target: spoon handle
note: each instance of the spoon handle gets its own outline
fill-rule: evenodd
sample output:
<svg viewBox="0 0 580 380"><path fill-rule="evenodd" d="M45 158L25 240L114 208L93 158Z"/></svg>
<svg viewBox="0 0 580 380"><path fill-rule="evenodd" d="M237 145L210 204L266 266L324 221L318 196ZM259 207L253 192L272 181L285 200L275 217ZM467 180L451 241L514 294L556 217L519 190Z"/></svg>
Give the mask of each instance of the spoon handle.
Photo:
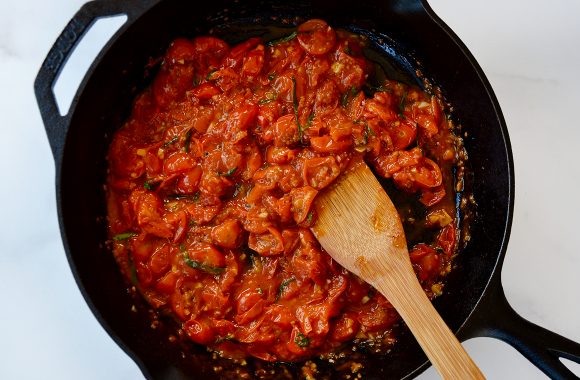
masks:
<svg viewBox="0 0 580 380"><path fill-rule="evenodd" d="M465 351L463 347L435 309L419 284L412 270L402 270L393 267L381 269L385 275L374 277L373 286L386 297L400 314L430 360L444 379L486 379L480 370Z"/></svg>

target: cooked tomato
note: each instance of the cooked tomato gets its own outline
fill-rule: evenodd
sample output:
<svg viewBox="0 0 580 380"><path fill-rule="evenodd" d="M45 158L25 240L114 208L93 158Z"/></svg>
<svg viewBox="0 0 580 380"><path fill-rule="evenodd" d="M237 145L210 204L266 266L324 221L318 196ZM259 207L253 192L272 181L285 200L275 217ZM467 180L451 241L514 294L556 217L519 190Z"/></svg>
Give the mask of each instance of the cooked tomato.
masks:
<svg viewBox="0 0 580 380"><path fill-rule="evenodd" d="M388 347L386 337L399 317L388 301L329 257L308 229L316 223L315 201L319 193L329 188L354 160L363 157L381 177L394 184L395 200L411 232L411 260L425 290L440 280L456 251L458 236L452 166L457 153L441 100L407 84L387 80L370 97L365 83L373 65L363 56L366 38L332 28L323 20L314 19L301 24L294 33L268 43L257 36L234 46L214 36L175 40L169 47L150 87L137 97L130 118L113 137L108 156L110 168L107 181L109 229L116 258L124 274L159 313L172 313L185 338L219 351L222 355L239 358L245 355L269 361L294 361L335 351L352 340L370 341L374 347ZM425 220L443 215L439 223Z"/></svg>

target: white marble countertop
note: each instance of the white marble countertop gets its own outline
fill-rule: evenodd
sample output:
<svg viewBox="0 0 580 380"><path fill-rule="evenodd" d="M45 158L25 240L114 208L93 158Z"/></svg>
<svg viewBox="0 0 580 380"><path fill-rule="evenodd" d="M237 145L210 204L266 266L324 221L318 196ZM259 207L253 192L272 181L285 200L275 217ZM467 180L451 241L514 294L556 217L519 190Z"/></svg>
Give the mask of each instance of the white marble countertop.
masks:
<svg viewBox="0 0 580 380"><path fill-rule="evenodd" d="M516 202L513 228L502 277L508 299L516 310L531 321L580 342L580 234L578 230L580 171L576 156L580 143L580 2L573 0L541 1L520 0L502 1L432 0L432 7L466 44L485 71L497 95L507 122L515 156ZM0 359L0 379L140 379L142 375L136 366L116 345L96 321L78 291L65 258L56 219L53 161L33 94L33 80L41 63L57 36L85 0L1 0L0 6L0 167L6 184L0 187ZM489 379L544 379L544 375L513 349L500 341L481 338L465 342L465 346ZM70 96L76 84L65 79L58 88ZM438 376L431 367L419 379L434 379ZM105 38L97 34L94 41Z"/></svg>

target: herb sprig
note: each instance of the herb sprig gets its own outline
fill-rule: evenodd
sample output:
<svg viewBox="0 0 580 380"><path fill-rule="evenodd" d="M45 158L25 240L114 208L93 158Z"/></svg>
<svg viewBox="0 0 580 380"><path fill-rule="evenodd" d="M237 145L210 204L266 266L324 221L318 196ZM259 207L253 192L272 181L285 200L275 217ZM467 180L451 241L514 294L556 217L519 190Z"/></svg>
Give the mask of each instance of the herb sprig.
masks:
<svg viewBox="0 0 580 380"><path fill-rule="evenodd" d="M288 42L292 40L298 36L298 34L296 31L286 36L270 41L267 44L267 46L274 46L283 43Z"/></svg>
<svg viewBox="0 0 580 380"><path fill-rule="evenodd" d="M212 275L218 275L224 272L225 271L225 267L216 267L204 264L198 261L190 259L186 252L185 254L184 252L184 260L187 265L194 269L198 269Z"/></svg>
<svg viewBox="0 0 580 380"><path fill-rule="evenodd" d="M122 241L127 240L133 237L138 235L137 233L133 232L124 232L126 233L122 233L115 235L112 239L115 241Z"/></svg>
<svg viewBox="0 0 580 380"><path fill-rule="evenodd" d="M300 332L298 332L294 340L294 341L299 347L303 348L308 347L310 343L310 339L302 333Z"/></svg>
<svg viewBox="0 0 580 380"><path fill-rule="evenodd" d="M292 282L296 281L296 279L294 276L283 281L282 282L279 287L275 300L276 301L278 301L283 293L288 287Z"/></svg>

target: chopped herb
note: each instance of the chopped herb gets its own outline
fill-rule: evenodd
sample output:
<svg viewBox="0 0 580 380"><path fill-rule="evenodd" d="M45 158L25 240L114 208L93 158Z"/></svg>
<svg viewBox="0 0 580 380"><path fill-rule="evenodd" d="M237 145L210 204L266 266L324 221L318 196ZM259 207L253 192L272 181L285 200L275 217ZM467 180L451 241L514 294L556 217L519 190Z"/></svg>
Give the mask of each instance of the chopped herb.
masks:
<svg viewBox="0 0 580 380"><path fill-rule="evenodd" d="M162 148L166 148L171 145L178 141L179 136L176 136L170 140L166 142L162 145Z"/></svg>
<svg viewBox="0 0 580 380"><path fill-rule="evenodd" d="M376 137L376 133L367 125L369 124L365 124L364 126L365 128L365 132L368 134L366 135L371 135Z"/></svg>
<svg viewBox="0 0 580 380"><path fill-rule="evenodd" d="M192 130L191 128L186 132L184 144L184 149L186 153L189 153L192 134Z"/></svg>
<svg viewBox="0 0 580 380"><path fill-rule="evenodd" d="M138 235L137 233L133 232L126 232L124 233L118 234L113 237L113 240L117 241L121 241L126 240L133 237Z"/></svg>
<svg viewBox="0 0 580 380"><path fill-rule="evenodd" d="M294 110L295 120L297 125L299 138L300 142L304 141L303 140L303 130L299 120L299 116L298 111L299 104L297 96L296 87L296 80L294 76L292 76L293 89L292 90L293 110Z"/></svg>
<svg viewBox="0 0 580 380"><path fill-rule="evenodd" d="M262 105L270 103L274 101L275 100L277 99L273 98L269 98L271 99L265 98L267 99L262 99L257 103L260 105Z"/></svg>
<svg viewBox="0 0 580 380"><path fill-rule="evenodd" d="M379 86L374 86L368 83L366 83L364 84L365 92L368 96L372 96L377 92L391 92L389 89L381 85Z"/></svg>
<svg viewBox="0 0 580 380"><path fill-rule="evenodd" d="M266 98L260 100L258 103L260 105L266 104L276 100L277 98L277 94L273 93L267 93L266 96Z"/></svg>
<svg viewBox="0 0 580 380"><path fill-rule="evenodd" d="M146 180L143 185L144 188L148 190L153 190L153 184L147 180Z"/></svg>
<svg viewBox="0 0 580 380"><path fill-rule="evenodd" d="M289 35L278 39L273 40L267 43L268 46L273 46L279 44L288 42L292 40L297 37L298 33L296 32L294 32Z"/></svg>
<svg viewBox="0 0 580 380"><path fill-rule="evenodd" d="M268 78L269 81L273 81L276 77L276 74L272 73L270 74L269 74L267 78Z"/></svg>
<svg viewBox="0 0 580 380"><path fill-rule="evenodd" d="M295 277L292 277L283 281L282 282L279 287L278 292L276 296L275 301L278 301L281 296L285 290L289 285L291 283L297 280Z"/></svg>
<svg viewBox="0 0 580 380"><path fill-rule="evenodd" d="M139 282L138 280L138 276L136 268L132 261L131 262L129 265L130 275L130 280L133 285L137 286Z"/></svg>
<svg viewBox="0 0 580 380"><path fill-rule="evenodd" d="M362 132L362 141L359 145L358 142L354 149L358 152L364 152L366 149L366 145L368 144L369 136L376 136L375 132L365 123L364 128ZM355 121L356 124L360 124L360 121L356 120Z"/></svg>
<svg viewBox="0 0 580 380"><path fill-rule="evenodd" d="M193 196L193 200L196 202L199 201L201 193L200 195L200 191L196 191Z"/></svg>
<svg viewBox="0 0 580 380"><path fill-rule="evenodd" d="M132 255L129 254L127 257L128 259L128 265L130 280L133 285L138 286L138 284L139 284L137 271L133 260Z"/></svg>
<svg viewBox="0 0 580 380"><path fill-rule="evenodd" d="M196 194L198 193L196 193L192 195L188 194L168 194L167 197L172 199L175 200L190 199L196 201Z"/></svg>
<svg viewBox="0 0 580 380"><path fill-rule="evenodd" d="M309 129L315 116L314 113L311 113L308 118L306 125L303 128L303 130Z"/></svg>
<svg viewBox="0 0 580 380"><path fill-rule="evenodd" d="M235 167L233 168L228 171L224 173L220 173L219 176L229 177L233 175L237 170L237 167Z"/></svg>
<svg viewBox="0 0 580 380"><path fill-rule="evenodd" d="M308 225L312 223L313 217L313 211L310 211L307 216L306 221L306 222Z"/></svg>
<svg viewBox="0 0 580 380"><path fill-rule="evenodd" d="M298 108L299 104L297 96L297 89L296 80L294 76L292 76L291 81L292 79L293 87L292 92L293 108L295 115L297 122L298 120Z"/></svg>
<svg viewBox="0 0 580 380"><path fill-rule="evenodd" d="M355 86L351 86L351 88L346 92L342 95L341 102L342 107L345 108L348 104L351 98L352 99L357 94L358 90Z"/></svg>
<svg viewBox="0 0 580 380"><path fill-rule="evenodd" d="M259 286L256 290L257 293L261 295L263 294L263 291Z"/></svg>
<svg viewBox="0 0 580 380"><path fill-rule="evenodd" d="M206 75L205 79L206 81L210 81L213 79L211 78L214 73L217 72L217 69L214 69L212 70Z"/></svg>
<svg viewBox="0 0 580 380"><path fill-rule="evenodd" d="M247 249L244 249L244 253L245 253L247 258L247 262L250 267L255 267L258 261L260 260L258 256L254 251L249 248L245 248Z"/></svg>
<svg viewBox="0 0 580 380"><path fill-rule="evenodd" d="M184 252L184 259L186 264L192 268L201 270L209 274L214 275L218 275L224 272L225 268L226 267L216 267L204 264L194 260L190 259L186 252L185 254Z"/></svg>
<svg viewBox="0 0 580 380"><path fill-rule="evenodd" d="M303 348L309 346L310 342L309 338L300 332L299 331L294 340L294 341L298 346Z"/></svg>
<svg viewBox="0 0 580 380"><path fill-rule="evenodd" d="M402 96L398 107L399 109L399 116L400 116L404 117L404 113L406 105L407 92L409 92L406 89Z"/></svg>
<svg viewBox="0 0 580 380"><path fill-rule="evenodd" d="M234 337L234 335L230 333L223 337L218 337L215 342L215 344L219 344L224 342L227 341L232 341L237 342L237 341Z"/></svg>

